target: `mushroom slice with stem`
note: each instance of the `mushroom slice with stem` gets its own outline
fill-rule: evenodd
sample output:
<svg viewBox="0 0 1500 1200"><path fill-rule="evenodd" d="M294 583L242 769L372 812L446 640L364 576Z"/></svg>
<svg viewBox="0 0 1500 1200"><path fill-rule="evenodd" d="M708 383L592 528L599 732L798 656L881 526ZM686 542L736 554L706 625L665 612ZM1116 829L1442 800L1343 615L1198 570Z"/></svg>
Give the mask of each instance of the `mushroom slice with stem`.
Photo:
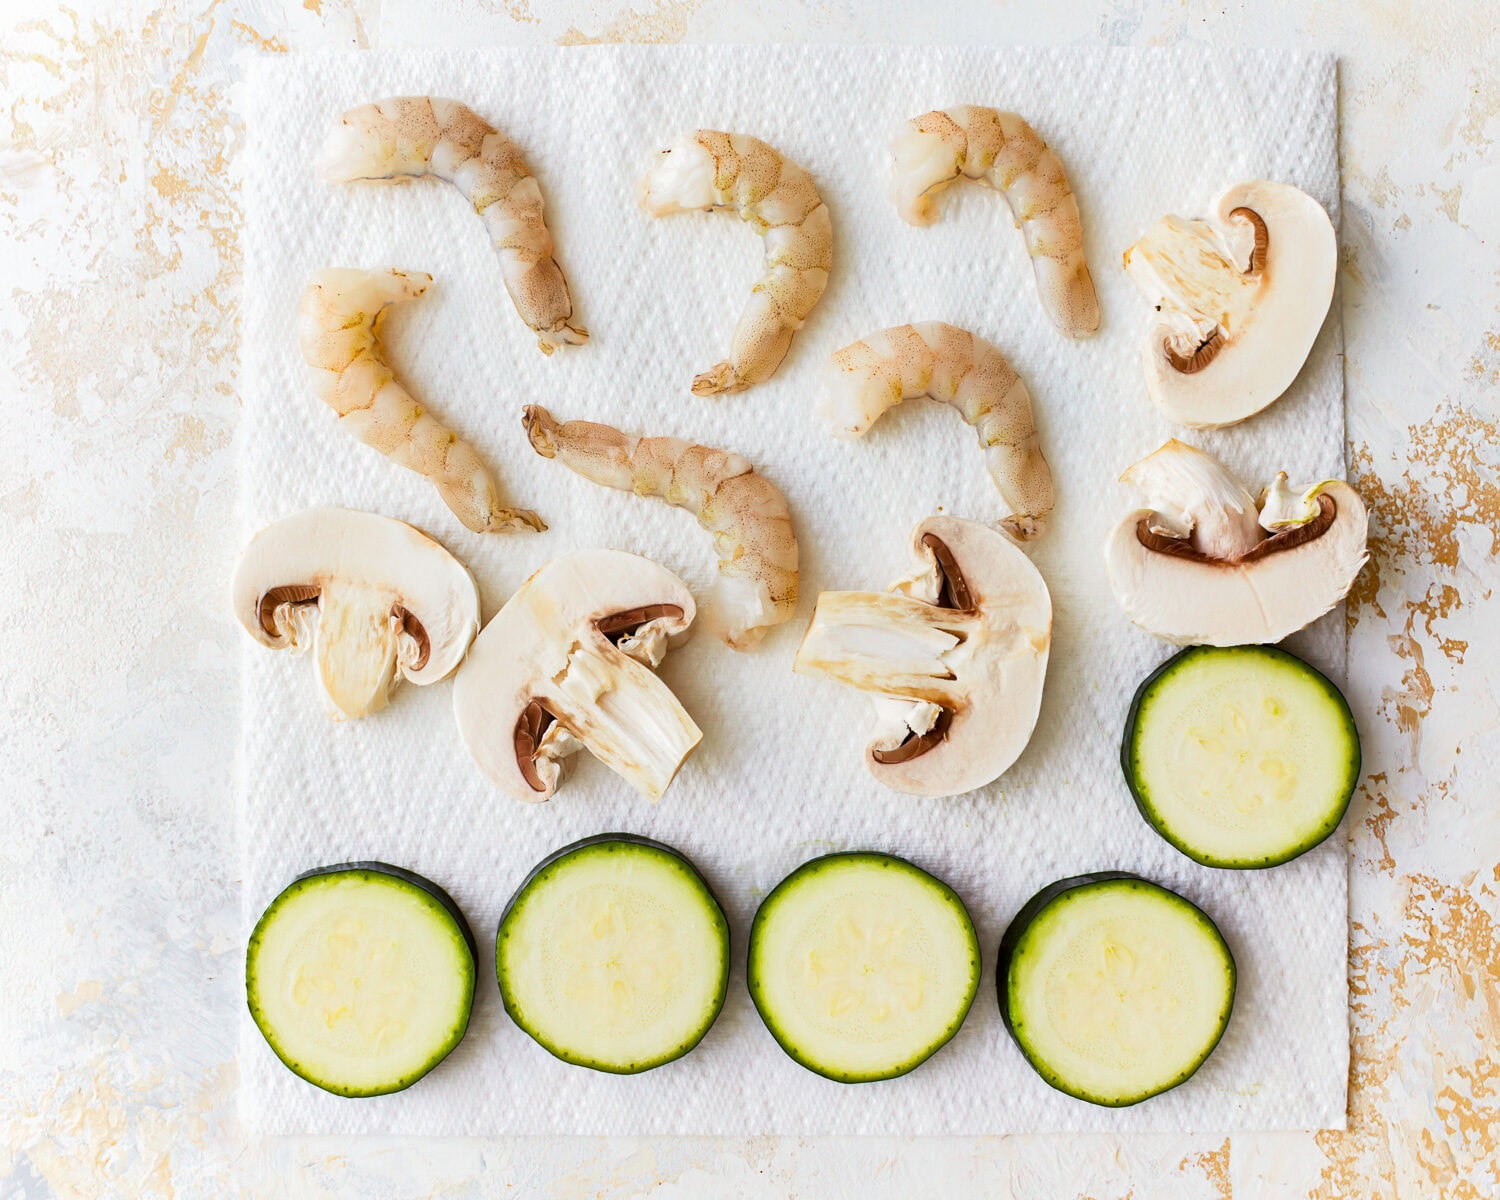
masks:
<svg viewBox="0 0 1500 1200"><path fill-rule="evenodd" d="M683 638L697 612L689 590L675 575L648 559L615 550L575 551L554 559L530 577L480 633L454 685L454 706L461 737L483 773L513 798L524 801L548 801L560 783L564 758L583 747L654 802L659 799L702 734L668 687L654 673L670 643Z"/></svg>
<svg viewBox="0 0 1500 1200"><path fill-rule="evenodd" d="M1226 646L1277 642L1322 616L1344 598L1367 558L1367 513L1362 499L1346 482L1328 479L1301 490L1291 488L1284 471L1256 500L1233 474L1205 452L1172 439L1120 477L1145 495L1148 506L1128 512L1106 539L1105 554L1111 588L1132 622L1173 644Z"/></svg>
<svg viewBox="0 0 1500 1200"><path fill-rule="evenodd" d="M357 719L384 707L402 677L422 686L444 678L458 665L479 627L479 592L465 566L439 544L411 526L383 516L339 508L317 508L282 519L256 534L242 555L232 583L234 610L241 624L261 643L276 649L312 650L319 680L337 715Z"/></svg>
<svg viewBox="0 0 1500 1200"><path fill-rule="evenodd" d="M793 666L797 673L827 677L872 694L877 710L878 728L865 753L866 766L877 780L899 791L926 796L956 795L984 786L1008 770L1027 745L1038 716L1051 640L1051 601L1045 582L1028 557L1002 534L975 521L937 515L920 522L913 534L913 548L923 566L885 592L823 592Z"/></svg>
<svg viewBox="0 0 1500 1200"><path fill-rule="evenodd" d="M1160 313L1141 350L1151 400L1166 416L1191 427L1210 428L1240 422L1271 404L1290 387L1305 362L1331 305L1337 267L1337 238L1329 216L1316 200L1290 185L1255 179L1229 188L1216 200L1210 221L1165 216L1124 253L1124 269Z"/></svg>

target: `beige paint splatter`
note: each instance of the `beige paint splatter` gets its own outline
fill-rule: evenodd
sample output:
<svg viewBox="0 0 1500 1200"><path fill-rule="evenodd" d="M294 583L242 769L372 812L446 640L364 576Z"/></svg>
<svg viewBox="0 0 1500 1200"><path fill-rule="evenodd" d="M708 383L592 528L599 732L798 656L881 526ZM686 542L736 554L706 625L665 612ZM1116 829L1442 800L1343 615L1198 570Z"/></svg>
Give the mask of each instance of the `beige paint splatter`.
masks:
<svg viewBox="0 0 1500 1200"><path fill-rule="evenodd" d="M604 26L597 35L589 35L572 26L556 39L558 45L574 45L620 43L664 44L680 42L685 38L691 18L702 6L702 0L659 0L655 8L647 13L627 12Z"/></svg>

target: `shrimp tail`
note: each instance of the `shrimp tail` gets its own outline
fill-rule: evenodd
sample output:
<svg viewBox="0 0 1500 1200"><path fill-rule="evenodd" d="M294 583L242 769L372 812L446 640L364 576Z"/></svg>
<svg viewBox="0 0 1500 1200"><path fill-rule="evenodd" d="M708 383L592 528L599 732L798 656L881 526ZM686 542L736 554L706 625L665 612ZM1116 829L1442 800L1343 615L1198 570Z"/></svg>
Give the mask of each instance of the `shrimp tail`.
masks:
<svg viewBox="0 0 1500 1200"><path fill-rule="evenodd" d="M549 330L541 331L538 338L538 346L544 355L551 356L559 346L585 344L589 338L589 332L584 326L563 322Z"/></svg>
<svg viewBox="0 0 1500 1200"><path fill-rule="evenodd" d="M726 360L695 376L691 386L692 394L699 396L710 396L740 392L749 388L749 383L743 380L736 374L733 364Z"/></svg>

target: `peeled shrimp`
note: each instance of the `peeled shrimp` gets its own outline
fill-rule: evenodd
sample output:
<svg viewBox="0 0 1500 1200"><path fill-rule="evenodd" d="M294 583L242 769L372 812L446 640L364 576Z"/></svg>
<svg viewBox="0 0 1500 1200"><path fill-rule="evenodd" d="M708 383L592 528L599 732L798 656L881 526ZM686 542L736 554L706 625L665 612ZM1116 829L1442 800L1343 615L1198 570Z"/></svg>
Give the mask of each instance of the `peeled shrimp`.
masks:
<svg viewBox="0 0 1500 1200"><path fill-rule="evenodd" d="M396 378L384 358L379 334L388 305L421 295L433 280L429 274L394 270L374 272L352 269L329 269L312 276L300 306L299 335L304 358L315 370L317 394L339 415L341 427L396 462L427 477L466 527L478 533L546 529L535 513L501 506L496 485L473 447L425 411Z"/></svg>
<svg viewBox="0 0 1500 1200"><path fill-rule="evenodd" d="M559 424L545 408L530 405L524 409L524 424L534 450L595 482L642 496L653 496L695 514L701 527L711 533L718 556L717 606L709 619L732 648L745 651L759 643L768 627L790 620L797 602L798 547L784 496L741 455L697 445L676 437L634 437L606 425L582 421Z"/></svg>
<svg viewBox="0 0 1500 1200"><path fill-rule="evenodd" d="M1074 339L1094 334L1100 324L1097 297L1084 257L1081 223L1077 203L1059 159L1021 116L985 107L962 106L944 111L934 111L911 120L893 142L893 198L903 219L915 225L928 224L935 220L930 199L962 175L1001 191L1025 237L1041 302L1055 326Z"/></svg>
<svg viewBox="0 0 1500 1200"><path fill-rule="evenodd" d="M794 332L799 329L825 290L831 265L832 232L829 214L809 173L762 141L743 135L703 130L678 138L645 176L641 190L641 205L654 217L686 210L732 209L764 235L765 268L735 329L729 358L695 377L691 389L698 396L740 391L770 378L785 357Z"/></svg>
<svg viewBox="0 0 1500 1200"><path fill-rule="evenodd" d="M844 348L832 355L829 385L821 409L838 437L860 437L886 411L907 398L927 397L953 406L978 433L991 477L1013 514L1001 523L1018 541L1037 538L1054 503L1052 475L1039 445L1028 389L998 349L985 340L952 325L934 322L888 328Z"/></svg>
<svg viewBox="0 0 1500 1200"><path fill-rule="evenodd" d="M539 335L539 348L549 356L558 345L586 343L589 332L573 321L573 307L567 282L555 258L553 241L545 223L543 196L517 145L461 103L426 96L397 96L348 110L324 144L321 161L322 174L331 181L380 180L404 182L407 178L433 175L455 184L471 202L484 223L499 254L504 283L522 320Z"/></svg>

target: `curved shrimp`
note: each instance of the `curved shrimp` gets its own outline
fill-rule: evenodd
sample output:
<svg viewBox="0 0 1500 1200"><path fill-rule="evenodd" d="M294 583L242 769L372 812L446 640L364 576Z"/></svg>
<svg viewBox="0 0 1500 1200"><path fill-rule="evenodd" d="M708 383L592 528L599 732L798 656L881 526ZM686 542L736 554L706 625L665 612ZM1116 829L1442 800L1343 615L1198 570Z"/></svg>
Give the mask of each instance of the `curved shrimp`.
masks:
<svg viewBox="0 0 1500 1200"><path fill-rule="evenodd" d="M575 421L559 424L544 407L526 406L523 421L533 449L597 483L644 496L653 496L695 514L701 527L711 533L718 556L717 604L711 621L733 649L746 650L758 644L769 627L789 620L795 611L798 589L798 549L785 497L742 456L671 437L635 437L603 424Z"/></svg>
<svg viewBox="0 0 1500 1200"><path fill-rule="evenodd" d="M517 145L462 103L422 95L390 97L345 112L323 146L320 165L325 178L335 183L362 180L399 181L432 174L459 187L484 222L499 255L504 283L520 317L539 337L539 348L549 356L558 345L586 343L589 332L574 322L569 286L554 256L554 243L545 223L543 196Z"/></svg>
<svg viewBox="0 0 1500 1200"><path fill-rule="evenodd" d="M962 175L1001 191L1025 237L1042 305L1055 325L1068 336L1078 338L1093 334L1099 328L1099 306L1084 254L1081 221L1076 200L1059 159L1022 117L987 107L961 106L944 111L933 111L909 121L893 142L893 198L903 219L919 226L936 220L930 199Z"/></svg>
<svg viewBox="0 0 1500 1200"><path fill-rule="evenodd" d="M641 183L641 204L654 217L687 210L732 209L764 235L765 268L735 329L729 358L695 377L691 390L698 395L737 392L770 378L786 355L794 332L799 329L825 290L831 265L832 231L829 213L809 173L764 142L749 136L706 130L680 137L664 151Z"/></svg>
<svg viewBox="0 0 1500 1200"><path fill-rule="evenodd" d="M862 435L884 412L907 398L926 397L951 405L977 431L990 476L1013 513L1001 523L1012 536L1023 541L1039 537L1054 502L1053 481L1035 428L1029 391L1000 351L982 338L949 324L934 322L888 328L841 349L831 357L829 385L821 408L837 436L852 438Z"/></svg>
<svg viewBox="0 0 1500 1200"><path fill-rule="evenodd" d="M507 532L547 528L534 512L501 506L495 482L472 446L425 411L398 380L384 358L380 337L384 313L390 304L422 295L432 281L430 274L392 270L375 272L344 268L320 271L311 278L300 305L299 337L304 358L315 369L317 394L337 413L342 427L392 460L427 477L464 525L475 532Z"/></svg>

